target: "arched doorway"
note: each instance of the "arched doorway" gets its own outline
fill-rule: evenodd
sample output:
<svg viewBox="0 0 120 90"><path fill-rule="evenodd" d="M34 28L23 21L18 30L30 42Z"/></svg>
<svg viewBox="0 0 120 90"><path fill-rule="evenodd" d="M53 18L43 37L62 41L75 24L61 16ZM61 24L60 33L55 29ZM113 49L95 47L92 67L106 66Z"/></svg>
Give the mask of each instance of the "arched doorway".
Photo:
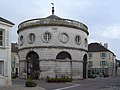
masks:
<svg viewBox="0 0 120 90"><path fill-rule="evenodd" d="M72 78L72 58L70 54L67 52L63 51L59 53L58 54L56 57L56 59L58 59L56 63L57 68L58 70L56 71L56 75L58 72L58 75L64 76L68 76Z"/></svg>
<svg viewBox="0 0 120 90"><path fill-rule="evenodd" d="M63 51L61 52L57 55L56 59L70 59L71 60L72 59L70 54L67 52Z"/></svg>
<svg viewBox="0 0 120 90"><path fill-rule="evenodd" d="M28 53L26 57L27 61L27 76L30 75L31 75L33 79L38 79L39 77L39 69L40 71L39 66L39 59L38 61L39 57L38 54L36 52L32 51Z"/></svg>
<svg viewBox="0 0 120 90"><path fill-rule="evenodd" d="M85 54L83 58L83 79L86 79L87 65L87 55Z"/></svg>

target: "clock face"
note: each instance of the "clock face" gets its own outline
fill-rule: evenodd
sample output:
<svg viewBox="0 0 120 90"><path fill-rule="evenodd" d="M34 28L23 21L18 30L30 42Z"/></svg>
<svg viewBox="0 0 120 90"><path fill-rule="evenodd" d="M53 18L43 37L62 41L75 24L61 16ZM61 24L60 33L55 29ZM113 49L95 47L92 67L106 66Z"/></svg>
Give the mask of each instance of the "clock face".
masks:
<svg viewBox="0 0 120 90"><path fill-rule="evenodd" d="M68 35L65 33L61 33L59 36L59 40L63 43L67 43L68 41Z"/></svg>

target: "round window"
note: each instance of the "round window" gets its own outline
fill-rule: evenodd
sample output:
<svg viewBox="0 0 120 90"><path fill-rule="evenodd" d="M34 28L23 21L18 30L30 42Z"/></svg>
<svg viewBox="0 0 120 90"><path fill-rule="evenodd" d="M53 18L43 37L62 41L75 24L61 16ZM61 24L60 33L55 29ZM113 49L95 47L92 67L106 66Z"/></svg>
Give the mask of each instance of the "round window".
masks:
<svg viewBox="0 0 120 90"><path fill-rule="evenodd" d="M85 47L87 47L88 43L87 39L86 37L84 41Z"/></svg>
<svg viewBox="0 0 120 90"><path fill-rule="evenodd" d="M22 46L24 42L24 39L22 34L20 37L20 46Z"/></svg>
<svg viewBox="0 0 120 90"><path fill-rule="evenodd" d="M36 38L34 33L30 33L28 37L28 41L30 44L34 43L35 39Z"/></svg>
<svg viewBox="0 0 120 90"><path fill-rule="evenodd" d="M68 41L68 35L65 33L61 33L59 36L59 40L63 43L67 43Z"/></svg>
<svg viewBox="0 0 120 90"><path fill-rule="evenodd" d="M51 41L52 37L51 33L49 32L45 32L43 36L43 41L47 43Z"/></svg>
<svg viewBox="0 0 120 90"><path fill-rule="evenodd" d="M81 38L78 34L75 38L75 43L78 45L82 44L81 43Z"/></svg>

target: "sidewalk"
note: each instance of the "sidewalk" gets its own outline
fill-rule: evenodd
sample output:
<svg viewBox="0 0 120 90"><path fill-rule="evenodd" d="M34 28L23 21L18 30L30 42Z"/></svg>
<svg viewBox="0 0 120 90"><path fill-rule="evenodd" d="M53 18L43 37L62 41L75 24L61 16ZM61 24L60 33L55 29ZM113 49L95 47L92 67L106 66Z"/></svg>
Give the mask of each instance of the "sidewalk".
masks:
<svg viewBox="0 0 120 90"><path fill-rule="evenodd" d="M12 83L14 83L10 86L0 86L0 90L46 90L43 88L38 85L35 87L25 87L25 82L24 84L25 80L15 79L17 80L13 80Z"/></svg>
<svg viewBox="0 0 120 90"><path fill-rule="evenodd" d="M45 89L38 86L34 87L30 87L20 86L11 85L13 86L5 87L0 87L0 90L45 90Z"/></svg>

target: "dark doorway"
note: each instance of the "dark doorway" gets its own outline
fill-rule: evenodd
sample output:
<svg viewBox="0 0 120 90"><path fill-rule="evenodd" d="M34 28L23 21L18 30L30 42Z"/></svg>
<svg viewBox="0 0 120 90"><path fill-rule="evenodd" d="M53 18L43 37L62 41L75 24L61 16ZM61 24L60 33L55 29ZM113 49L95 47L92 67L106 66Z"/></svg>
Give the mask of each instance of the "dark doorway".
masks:
<svg viewBox="0 0 120 90"><path fill-rule="evenodd" d="M70 59L71 60L72 59L70 54L68 52L62 51L64 52L61 52L57 55L56 59Z"/></svg>
<svg viewBox="0 0 120 90"><path fill-rule="evenodd" d="M27 61L27 77L28 75L32 76L33 79L39 79L39 69L40 71L39 66L39 59L38 61L39 57L38 54L36 52L32 51L28 53L26 57Z"/></svg>
<svg viewBox="0 0 120 90"><path fill-rule="evenodd" d="M16 68L15 76L18 77L18 68Z"/></svg>
<svg viewBox="0 0 120 90"><path fill-rule="evenodd" d="M83 79L86 79L86 75L87 67L87 55L85 54L83 58Z"/></svg>

